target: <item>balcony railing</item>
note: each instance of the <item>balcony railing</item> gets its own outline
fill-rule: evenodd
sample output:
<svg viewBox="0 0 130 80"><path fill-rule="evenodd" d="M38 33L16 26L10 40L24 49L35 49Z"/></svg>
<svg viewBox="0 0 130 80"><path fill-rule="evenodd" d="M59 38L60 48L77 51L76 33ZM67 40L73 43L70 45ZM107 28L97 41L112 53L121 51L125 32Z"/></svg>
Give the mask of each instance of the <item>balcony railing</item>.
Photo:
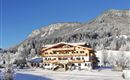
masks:
<svg viewBox="0 0 130 80"><path fill-rule="evenodd" d="M70 51L68 50L74 50L74 48L54 48L50 50L55 51L68 51L66 50Z"/></svg>
<svg viewBox="0 0 130 80"><path fill-rule="evenodd" d="M65 64L70 63L81 63L86 61L84 60L46 60L48 61L43 61L43 63L61 63Z"/></svg>
<svg viewBox="0 0 130 80"><path fill-rule="evenodd" d="M85 62L85 60L69 60L70 63L80 63Z"/></svg>
<svg viewBox="0 0 130 80"><path fill-rule="evenodd" d="M43 63L54 63L58 62L58 60L44 60Z"/></svg>
<svg viewBox="0 0 130 80"><path fill-rule="evenodd" d="M60 57L65 56L63 57L72 56L86 56L87 53L58 53L54 54L44 54L41 56L47 57L51 56L52 57Z"/></svg>

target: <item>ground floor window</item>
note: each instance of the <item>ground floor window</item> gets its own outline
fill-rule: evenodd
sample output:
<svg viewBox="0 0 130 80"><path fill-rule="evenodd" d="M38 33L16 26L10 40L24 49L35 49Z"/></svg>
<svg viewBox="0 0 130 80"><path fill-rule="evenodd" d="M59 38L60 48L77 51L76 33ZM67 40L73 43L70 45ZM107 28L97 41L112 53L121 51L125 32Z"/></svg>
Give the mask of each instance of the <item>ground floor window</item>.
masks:
<svg viewBox="0 0 130 80"><path fill-rule="evenodd" d="M85 63L85 66L87 66L87 63Z"/></svg>
<svg viewBox="0 0 130 80"><path fill-rule="evenodd" d="M75 64L72 64L72 66L75 66Z"/></svg>
<svg viewBox="0 0 130 80"><path fill-rule="evenodd" d="M78 66L81 66L81 63L78 63Z"/></svg>
<svg viewBox="0 0 130 80"><path fill-rule="evenodd" d="M46 64L45 62L44 66L50 66L50 64Z"/></svg>
<svg viewBox="0 0 130 80"><path fill-rule="evenodd" d="M46 66L46 64L43 65Z"/></svg>
<svg viewBox="0 0 130 80"><path fill-rule="evenodd" d="M80 60L80 58L78 57L75 59Z"/></svg>

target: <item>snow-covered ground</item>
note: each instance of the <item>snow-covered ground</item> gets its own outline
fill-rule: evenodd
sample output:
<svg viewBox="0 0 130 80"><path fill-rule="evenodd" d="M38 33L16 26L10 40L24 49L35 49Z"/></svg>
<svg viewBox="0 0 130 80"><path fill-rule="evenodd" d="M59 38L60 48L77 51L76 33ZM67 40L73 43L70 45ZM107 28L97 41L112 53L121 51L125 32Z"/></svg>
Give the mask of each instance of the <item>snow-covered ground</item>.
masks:
<svg viewBox="0 0 130 80"><path fill-rule="evenodd" d="M130 80L130 70L123 70L123 76L126 80Z"/></svg>
<svg viewBox="0 0 130 80"><path fill-rule="evenodd" d="M99 72L97 70L91 71L93 72L89 71L54 71L39 69L31 70L27 69L29 70L17 70L15 76L15 80L123 80L122 76L122 72L117 72L109 70L103 70Z"/></svg>

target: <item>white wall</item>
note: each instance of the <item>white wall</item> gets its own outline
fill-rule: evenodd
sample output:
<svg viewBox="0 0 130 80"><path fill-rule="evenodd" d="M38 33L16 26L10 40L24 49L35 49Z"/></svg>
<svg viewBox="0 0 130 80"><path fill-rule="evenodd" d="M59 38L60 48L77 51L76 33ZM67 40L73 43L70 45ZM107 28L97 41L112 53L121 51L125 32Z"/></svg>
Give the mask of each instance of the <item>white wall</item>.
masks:
<svg viewBox="0 0 130 80"><path fill-rule="evenodd" d="M89 61L89 56L84 56L84 60L86 61Z"/></svg>
<svg viewBox="0 0 130 80"><path fill-rule="evenodd" d="M81 68L82 69L90 70L92 67L91 66L91 62L84 62L86 63L81 63L80 62L81 66L77 65L80 63L74 63L76 66ZM87 64L86 66L84 65Z"/></svg>
<svg viewBox="0 0 130 80"><path fill-rule="evenodd" d="M50 63L48 67L48 65L45 66L44 64L44 68L48 69L52 69L54 66L51 64Z"/></svg>

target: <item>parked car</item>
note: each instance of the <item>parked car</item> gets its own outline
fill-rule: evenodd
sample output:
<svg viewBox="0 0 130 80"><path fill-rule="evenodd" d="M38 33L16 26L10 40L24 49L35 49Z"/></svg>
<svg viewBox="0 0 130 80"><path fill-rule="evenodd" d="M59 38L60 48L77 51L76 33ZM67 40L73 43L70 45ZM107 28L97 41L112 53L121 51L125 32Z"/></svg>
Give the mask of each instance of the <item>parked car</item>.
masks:
<svg viewBox="0 0 130 80"><path fill-rule="evenodd" d="M130 70L123 70L122 77L126 80L130 80Z"/></svg>

